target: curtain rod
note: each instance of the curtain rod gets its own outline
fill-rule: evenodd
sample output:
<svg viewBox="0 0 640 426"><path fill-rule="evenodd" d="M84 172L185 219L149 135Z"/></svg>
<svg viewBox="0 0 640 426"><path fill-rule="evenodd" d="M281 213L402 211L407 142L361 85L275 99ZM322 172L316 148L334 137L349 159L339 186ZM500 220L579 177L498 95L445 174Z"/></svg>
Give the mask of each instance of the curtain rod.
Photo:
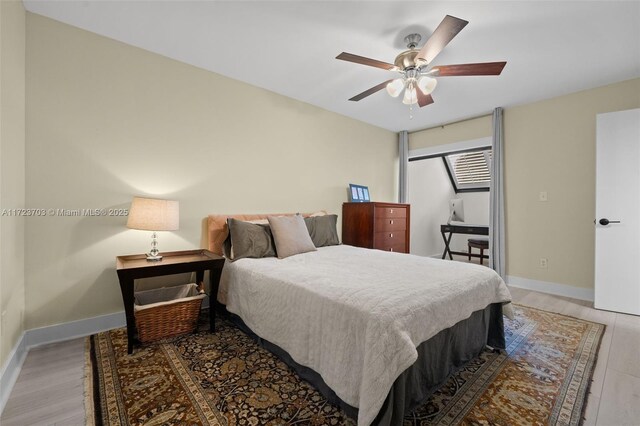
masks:
<svg viewBox="0 0 640 426"><path fill-rule="evenodd" d="M430 130L437 128L443 128L447 126L477 119L492 116L493 112L481 115L467 118L435 126L428 128L415 131L409 133L415 133L423 131Z"/></svg>

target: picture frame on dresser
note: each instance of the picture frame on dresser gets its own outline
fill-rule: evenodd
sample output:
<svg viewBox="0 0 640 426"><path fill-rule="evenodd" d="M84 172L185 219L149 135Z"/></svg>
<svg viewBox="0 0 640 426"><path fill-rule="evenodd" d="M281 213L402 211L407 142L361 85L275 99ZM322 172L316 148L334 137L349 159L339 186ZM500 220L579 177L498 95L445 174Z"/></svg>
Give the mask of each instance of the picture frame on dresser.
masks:
<svg viewBox="0 0 640 426"><path fill-rule="evenodd" d="M349 202L371 202L370 197L369 190L367 186L353 184L349 184Z"/></svg>

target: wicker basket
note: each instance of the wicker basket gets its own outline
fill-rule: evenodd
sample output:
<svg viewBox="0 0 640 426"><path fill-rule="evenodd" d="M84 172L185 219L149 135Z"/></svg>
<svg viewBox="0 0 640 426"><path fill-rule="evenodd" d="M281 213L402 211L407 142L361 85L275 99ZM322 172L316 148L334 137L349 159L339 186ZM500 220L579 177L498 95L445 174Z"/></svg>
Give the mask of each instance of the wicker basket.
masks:
<svg viewBox="0 0 640 426"><path fill-rule="evenodd" d="M143 343L193 332L196 328L203 298L206 294L199 294L198 287L194 283L183 285L139 292L136 293L136 301L134 307L135 320L139 339Z"/></svg>

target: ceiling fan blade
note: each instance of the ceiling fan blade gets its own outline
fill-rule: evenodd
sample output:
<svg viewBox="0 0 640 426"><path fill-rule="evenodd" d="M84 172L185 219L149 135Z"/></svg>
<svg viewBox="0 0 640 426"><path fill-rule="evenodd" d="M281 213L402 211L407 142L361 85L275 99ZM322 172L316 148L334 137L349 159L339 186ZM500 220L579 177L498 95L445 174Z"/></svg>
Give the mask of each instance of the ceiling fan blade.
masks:
<svg viewBox="0 0 640 426"><path fill-rule="evenodd" d="M385 62L380 61L373 59L360 56L344 52L343 52L337 56L336 59L352 62L369 66L380 68L387 70L394 70L398 68L395 65Z"/></svg>
<svg viewBox="0 0 640 426"><path fill-rule="evenodd" d="M418 105L421 107L434 103L434 101L431 95L432 94L426 95L419 89L416 90Z"/></svg>
<svg viewBox="0 0 640 426"><path fill-rule="evenodd" d="M386 85L392 81L394 79L390 79L371 88L349 99L351 101L358 101L379 91L386 87Z"/></svg>
<svg viewBox="0 0 640 426"><path fill-rule="evenodd" d="M433 60L444 48L469 22L449 15L446 15L442 22L439 25L416 56L416 58L422 59L430 64Z"/></svg>
<svg viewBox="0 0 640 426"><path fill-rule="evenodd" d="M439 71L435 74L440 77L445 76L469 76L492 75L500 75L507 62L488 62L486 63L460 64L452 65L433 66L433 70Z"/></svg>

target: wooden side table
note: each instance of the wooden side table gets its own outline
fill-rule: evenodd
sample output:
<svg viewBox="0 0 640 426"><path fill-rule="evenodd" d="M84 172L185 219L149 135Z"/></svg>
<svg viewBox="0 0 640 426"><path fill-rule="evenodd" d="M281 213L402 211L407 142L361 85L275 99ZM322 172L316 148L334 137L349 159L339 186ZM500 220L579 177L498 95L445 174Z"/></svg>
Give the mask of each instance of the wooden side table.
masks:
<svg viewBox="0 0 640 426"><path fill-rule="evenodd" d="M198 286L204 281L204 271L209 269L210 281L209 291L210 301L210 331L215 332L215 308L219 282L225 260L223 257L203 249L197 250L181 251L162 253L163 257L161 261L153 262L147 261L145 254L122 256L116 256L116 266L126 315L128 346L128 354L133 353L133 346L136 339L136 328L134 314L134 280L137 279L191 272L196 272L196 279Z"/></svg>

